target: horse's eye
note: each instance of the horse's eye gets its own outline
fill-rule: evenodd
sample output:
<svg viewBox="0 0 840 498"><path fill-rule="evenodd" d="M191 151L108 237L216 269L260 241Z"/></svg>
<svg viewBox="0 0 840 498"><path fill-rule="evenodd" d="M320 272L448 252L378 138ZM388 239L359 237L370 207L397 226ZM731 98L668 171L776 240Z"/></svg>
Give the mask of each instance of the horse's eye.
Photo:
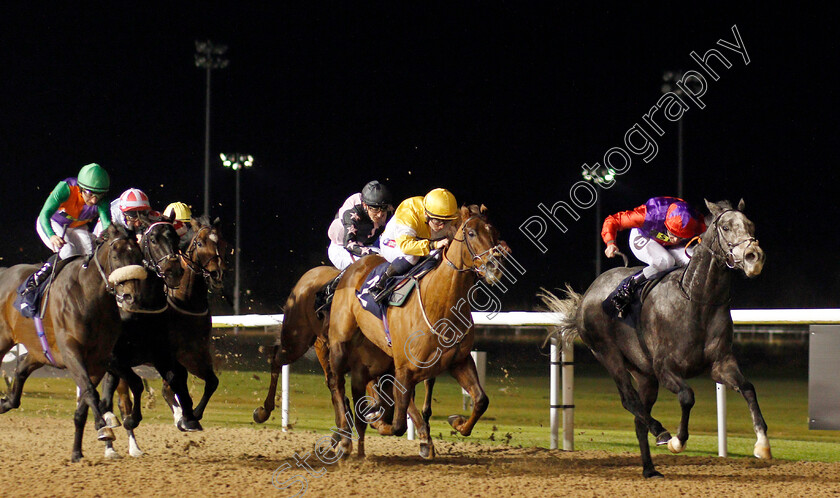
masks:
<svg viewBox="0 0 840 498"><path fill-rule="evenodd" d="M204 244L200 241L197 241L196 244L197 247L199 248L203 247Z"/></svg>
<svg viewBox="0 0 840 498"><path fill-rule="evenodd" d="M724 231L728 231L731 229L727 226L722 226L722 230Z"/></svg>
<svg viewBox="0 0 840 498"><path fill-rule="evenodd" d="M471 237L475 237L476 236L476 232L472 229L468 231L468 235Z"/></svg>

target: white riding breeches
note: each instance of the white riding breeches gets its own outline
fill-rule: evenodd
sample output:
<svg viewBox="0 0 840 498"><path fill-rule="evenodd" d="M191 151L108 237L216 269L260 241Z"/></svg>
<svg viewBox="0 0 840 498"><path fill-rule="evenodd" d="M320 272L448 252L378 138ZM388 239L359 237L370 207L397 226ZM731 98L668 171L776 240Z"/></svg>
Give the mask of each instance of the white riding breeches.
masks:
<svg viewBox="0 0 840 498"><path fill-rule="evenodd" d="M50 220L53 231L64 239L65 243L58 252L39 223L36 220L36 231L45 245L52 251L58 253L60 259L66 259L73 256L80 255L88 255L93 254L95 238L93 234L85 227L73 228L67 227L66 229L53 220Z"/></svg>
<svg viewBox="0 0 840 498"><path fill-rule="evenodd" d="M333 265L340 270L343 270L361 257L352 254L350 251L346 250L344 246L332 242L328 248L328 256ZM379 253L379 248L367 246L371 253L372 254Z"/></svg>
<svg viewBox="0 0 840 498"><path fill-rule="evenodd" d="M637 228L633 228L630 232L630 248L634 255L641 261L649 265L643 269L644 276L648 279L654 278L657 274L678 267L686 266L690 260L690 256L686 255L686 250L684 246L677 246L669 248L664 247L649 237L643 234L641 230ZM690 255L694 251L690 249L688 251Z"/></svg>

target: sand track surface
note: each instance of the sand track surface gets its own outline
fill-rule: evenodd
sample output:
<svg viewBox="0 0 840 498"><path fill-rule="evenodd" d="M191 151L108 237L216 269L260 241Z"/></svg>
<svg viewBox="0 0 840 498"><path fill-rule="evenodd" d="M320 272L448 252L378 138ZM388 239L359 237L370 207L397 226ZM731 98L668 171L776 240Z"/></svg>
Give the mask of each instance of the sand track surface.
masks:
<svg viewBox="0 0 840 498"><path fill-rule="evenodd" d="M569 452L436 441L437 459L427 463L417 456L417 442L367 435L367 459L352 457L334 465L323 465L311 451L323 434L308 432L284 433L273 427L207 428L203 432L187 434L178 432L171 424L143 423L136 433L145 455L139 458L127 457L127 438L122 428L117 429L115 447L124 457L115 461L103 457L104 444L96 441L92 425L88 422L83 449L86 459L74 465L69 459L72 445L73 423L71 419L24 417L11 413L0 416L0 447L6 478L2 487L3 496L188 496L294 496L306 483L305 496L520 496L730 496L840 496L840 463L818 463L669 455L659 448L653 458L664 479L643 480L638 453L617 454L597 451ZM296 456L306 456L316 478L297 465ZM289 488L281 490L272 485L273 476L278 484L291 480ZM276 471L288 463L289 469Z"/></svg>

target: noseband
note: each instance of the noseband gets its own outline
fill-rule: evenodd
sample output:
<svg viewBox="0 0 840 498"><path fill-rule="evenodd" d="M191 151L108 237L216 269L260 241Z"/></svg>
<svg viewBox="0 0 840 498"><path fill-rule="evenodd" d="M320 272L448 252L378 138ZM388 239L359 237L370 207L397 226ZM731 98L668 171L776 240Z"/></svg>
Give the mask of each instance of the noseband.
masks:
<svg viewBox="0 0 840 498"><path fill-rule="evenodd" d="M143 244L142 248L143 256L143 263L146 268L155 272L158 277L164 278L164 272L161 267L161 263L166 260L173 261L177 261L178 257L177 253L168 253L156 260L152 254L149 240L149 236L153 228L159 225L164 225L168 223L164 222L156 222L149 226L144 232L141 238Z"/></svg>
<svg viewBox="0 0 840 498"><path fill-rule="evenodd" d="M206 279L211 278L211 272L208 271L206 267L212 262L217 259L221 260L221 256L219 253L218 244L216 244L215 254L203 265L199 262L194 260L193 257L197 249L198 240L204 230L211 230L211 227L201 227L192 240L192 241L182 257L189 269L195 273L200 273Z"/></svg>
<svg viewBox="0 0 840 498"><path fill-rule="evenodd" d="M107 275L97 256L100 248L105 244L100 244L95 248L91 258L94 262L99 274L102 278L107 292L116 297L118 302L122 302L122 296L116 296L116 286L124 280L117 281L112 286L111 278L114 274L120 272L121 270L130 268L140 270L143 272L141 277L138 275L133 275L133 277L126 278L127 281L134 278L145 278L145 271L140 265L127 265L115 270L109 267L112 265L108 263L109 269ZM113 239L107 244L111 249L118 239ZM127 273L131 273L134 271L130 271Z"/></svg>
<svg viewBox="0 0 840 498"><path fill-rule="evenodd" d="M458 268L447 256L447 251L443 252L443 256L449 266L459 272L473 271L477 274L479 278L485 278L487 267L487 263L483 262L483 258L489 253L493 259L500 249L499 243L480 253L476 253L469 241L467 234L467 225L472 219L477 218L483 221L487 224L483 216L473 215L468 218L461 226L462 239L457 239L457 236L453 238L453 241L464 243L472 259L472 265L464 268Z"/></svg>
<svg viewBox="0 0 840 498"><path fill-rule="evenodd" d="M738 260L735 255L733 250L744 244L750 245L758 242L756 238L751 236L744 239L738 242L730 242L724 235L719 223L723 215L729 212L740 212L734 209L728 209L718 214L712 223L715 229L715 240L719 249L715 250L701 241L697 246L709 252L715 260L722 263L727 267L731 269L736 269L741 268L744 259ZM731 302L731 292L727 299L719 303L705 302L701 302L691 297L690 292L685 289L684 280L693 259L693 257L684 268L679 281L679 288L683 294L688 300L699 304L719 306Z"/></svg>
<svg viewBox="0 0 840 498"><path fill-rule="evenodd" d="M733 209L728 209L719 214L713 222L715 229L715 236L718 246L723 253L723 257L714 251L711 251L715 258L722 261L729 269L737 269L742 268L743 259L738 260L734 253L735 249L742 245L747 244L747 248L754 243L758 243L757 239L751 236L735 243L729 241L722 232L719 221L723 215L729 212L739 212Z"/></svg>

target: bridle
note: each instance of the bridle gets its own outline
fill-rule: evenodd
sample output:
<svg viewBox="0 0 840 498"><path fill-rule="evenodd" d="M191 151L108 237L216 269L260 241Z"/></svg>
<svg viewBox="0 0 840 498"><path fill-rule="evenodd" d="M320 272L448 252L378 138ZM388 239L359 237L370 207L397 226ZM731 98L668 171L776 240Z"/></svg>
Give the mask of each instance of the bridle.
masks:
<svg viewBox="0 0 840 498"><path fill-rule="evenodd" d="M743 263L743 259L739 259L734 255L734 250L742 245L747 244L748 247L754 243L758 245L758 240L754 237L750 236L736 243L734 243L727 239L720 226L720 221L723 215L730 212L740 212L734 209L727 209L717 215L712 224L715 228L715 241L722 255L716 251L701 242L700 247L710 252L717 261L721 262L731 269L739 269Z"/></svg>
<svg viewBox="0 0 840 498"><path fill-rule="evenodd" d="M105 272L101 264L98 259L97 255L100 248L105 244L98 244L95 249L91 257L93 260L100 276L101 276L104 282L105 286L107 292L112 295L116 295L116 291L115 287L110 284L108 277ZM113 246L118 239L114 239L108 242L109 247ZM109 276L113 271L111 268L108 272ZM109 262L108 264L109 268L111 266Z"/></svg>
<svg viewBox="0 0 840 498"><path fill-rule="evenodd" d="M171 261L177 261L179 256L175 253L168 253L155 260L150 247L149 236L153 228L159 225L165 225L170 223L164 222L155 222L148 227L143 233L141 238L142 242L143 262L144 266L148 269L154 271L157 276L163 279L164 277L164 271L161 266L161 263L166 260Z"/></svg>
<svg viewBox="0 0 840 498"><path fill-rule="evenodd" d="M747 237L743 240L736 242L732 242L726 238L720 226L720 221L724 214L731 212L741 212L735 209L726 209L717 215L711 224L714 228L714 241L708 245L703 243L701 238L698 246L702 249L708 251L717 262L721 263L730 269L742 269L743 259L738 259L734 253L735 249L745 244L748 246L759 242L756 238L752 236ZM711 304L718 306L731 302L731 291L729 297L723 303L700 303L692 298L684 286L684 278L694 260L692 257L689 262L685 267L679 281L679 287L681 291L688 300L694 302L701 304ZM712 249L716 243L718 250Z"/></svg>
<svg viewBox="0 0 840 498"><path fill-rule="evenodd" d="M467 236L467 226L470 221L475 218L482 220L485 224L489 225L484 217L479 215L471 215L462 225L460 231L462 235L462 239L457 239L457 232L452 241L459 242L463 242L467 249L471 257L472 265L462 268L457 267L447 256L448 249L443 252L443 256L449 266L457 272L465 272L472 271L476 273L479 278L485 278L488 263L483 260L488 253L493 260L501 249L501 245L497 244L478 254L472 247Z"/></svg>
<svg viewBox="0 0 840 498"><path fill-rule="evenodd" d="M201 274L205 279L209 279L212 277L212 273L206 269L209 264L217 259L221 261L222 258L219 252L219 247L217 242L215 249L215 253L204 265L192 258L196 251L199 238L201 238L202 232L206 230L211 232L212 228L207 226L202 226L195 235L187 249L184 252L181 257L189 269L194 273Z"/></svg>

